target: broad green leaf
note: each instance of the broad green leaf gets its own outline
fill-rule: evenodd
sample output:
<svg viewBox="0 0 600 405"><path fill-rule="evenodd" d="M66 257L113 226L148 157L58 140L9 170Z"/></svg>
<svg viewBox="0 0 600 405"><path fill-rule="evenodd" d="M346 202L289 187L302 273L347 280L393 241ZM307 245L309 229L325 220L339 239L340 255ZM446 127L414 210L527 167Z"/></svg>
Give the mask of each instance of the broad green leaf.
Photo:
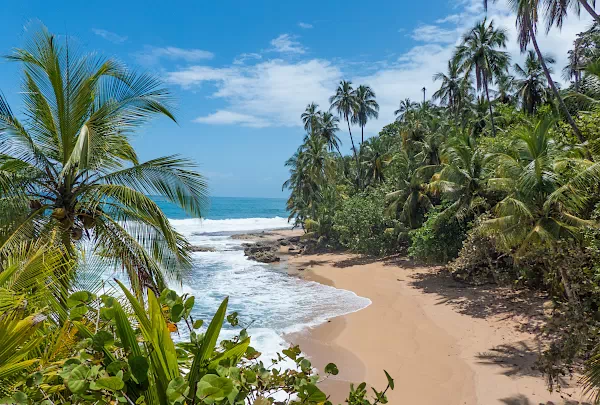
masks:
<svg viewBox="0 0 600 405"><path fill-rule="evenodd" d="M87 380L92 372L86 365L82 364L77 366L70 372L68 377L67 386L72 393L77 394L81 394L85 392L88 388L89 384Z"/></svg>
<svg viewBox="0 0 600 405"><path fill-rule="evenodd" d="M76 306L86 304L90 302L94 297L95 296L91 293L87 291L79 291L70 295L67 300L67 305L70 309Z"/></svg>
<svg viewBox="0 0 600 405"><path fill-rule="evenodd" d="M143 356L135 356L129 358L128 361L130 368L132 374L138 383L141 383L147 380L148 376L149 364L147 359Z"/></svg>
<svg viewBox="0 0 600 405"><path fill-rule="evenodd" d="M320 403L326 401L327 399L326 395L314 384L308 384L302 387L303 398L307 402L311 402Z"/></svg>
<svg viewBox="0 0 600 405"><path fill-rule="evenodd" d="M87 313L89 309L86 305L81 305L83 306L78 306L71 309L70 312L69 316L71 320L81 320Z"/></svg>
<svg viewBox="0 0 600 405"><path fill-rule="evenodd" d="M198 329L202 327L203 323L204 323L203 320L196 320L195 322L194 320L193 327L194 329Z"/></svg>
<svg viewBox="0 0 600 405"><path fill-rule="evenodd" d="M188 387L187 383L183 377L177 377L170 382L166 391L167 396L168 400L172 403L183 399L184 394Z"/></svg>
<svg viewBox="0 0 600 405"><path fill-rule="evenodd" d="M124 383L121 378L114 376L109 377L103 377L90 384L90 388L94 390L102 390L100 389L111 391L118 391L124 388Z"/></svg>
<svg viewBox="0 0 600 405"><path fill-rule="evenodd" d="M101 351L105 347L110 346L114 343L114 339L112 334L107 331L101 330L94 335L92 339L93 346L97 351Z"/></svg>
<svg viewBox="0 0 600 405"><path fill-rule="evenodd" d="M232 383L229 379L210 374L208 374L201 379L197 386L197 397L206 403L209 404L222 400L228 396L234 388Z"/></svg>
<svg viewBox="0 0 600 405"><path fill-rule="evenodd" d="M326 365L324 370L325 372L325 373L333 375L338 375L339 371L337 366L333 363L330 363Z"/></svg>

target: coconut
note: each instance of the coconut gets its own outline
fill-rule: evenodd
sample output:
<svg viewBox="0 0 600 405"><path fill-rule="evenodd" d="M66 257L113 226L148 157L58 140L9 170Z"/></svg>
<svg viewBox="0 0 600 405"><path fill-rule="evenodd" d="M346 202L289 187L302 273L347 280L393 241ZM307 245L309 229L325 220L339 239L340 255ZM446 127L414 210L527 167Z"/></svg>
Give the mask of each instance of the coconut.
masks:
<svg viewBox="0 0 600 405"><path fill-rule="evenodd" d="M55 208L53 211L52 216L57 219L60 220L64 219L66 217L67 213L65 208L59 207L60 208Z"/></svg>

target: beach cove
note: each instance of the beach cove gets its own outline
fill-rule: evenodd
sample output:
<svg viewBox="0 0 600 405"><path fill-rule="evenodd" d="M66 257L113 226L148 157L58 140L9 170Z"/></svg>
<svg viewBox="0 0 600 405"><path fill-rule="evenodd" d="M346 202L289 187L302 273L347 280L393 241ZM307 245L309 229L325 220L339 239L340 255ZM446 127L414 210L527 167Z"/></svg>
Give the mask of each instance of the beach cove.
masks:
<svg viewBox="0 0 600 405"><path fill-rule="evenodd" d="M396 379L396 390L389 392L390 403L439 404L514 404L579 403L581 393L575 388L564 389L561 393L550 393L542 375L534 369L539 344L534 333L543 321L543 300L539 297L525 295L509 290L503 291L505 303L496 300L490 288L464 286L439 273L439 268L418 267L403 259L379 260L359 257L355 255L335 253L297 256L289 259L290 266L297 267L304 278L351 291L372 301L371 305L359 311L331 319L328 323L285 337L288 341L299 345L319 369L329 362L337 363L341 374L322 383L323 389L332 396L333 402L342 401L350 383L364 381L377 388L385 387L384 368ZM577 378L563 381L575 387Z"/></svg>

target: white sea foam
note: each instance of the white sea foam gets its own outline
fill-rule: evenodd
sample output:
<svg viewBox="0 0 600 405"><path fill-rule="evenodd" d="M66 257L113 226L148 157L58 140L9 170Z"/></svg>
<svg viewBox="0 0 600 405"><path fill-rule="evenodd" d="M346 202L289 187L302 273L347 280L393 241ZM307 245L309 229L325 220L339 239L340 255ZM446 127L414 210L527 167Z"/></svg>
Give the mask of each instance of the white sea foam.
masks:
<svg viewBox="0 0 600 405"><path fill-rule="evenodd" d="M204 234L251 231L291 228L292 226L286 218L277 217L271 218L251 218L229 219L221 219L217 220L211 219L171 219L170 221L177 230L187 236L194 234Z"/></svg>

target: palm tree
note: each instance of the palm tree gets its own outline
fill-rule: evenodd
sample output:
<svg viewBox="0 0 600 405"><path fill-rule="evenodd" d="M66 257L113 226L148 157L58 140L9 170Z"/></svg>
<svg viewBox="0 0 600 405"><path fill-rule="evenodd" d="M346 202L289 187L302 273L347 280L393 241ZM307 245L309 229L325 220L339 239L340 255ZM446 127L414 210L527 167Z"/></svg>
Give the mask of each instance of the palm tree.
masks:
<svg viewBox="0 0 600 405"><path fill-rule="evenodd" d="M304 112L301 116L302 121L304 125L304 129L310 134L312 133L316 126L319 118L320 112L318 109L318 104L313 102L308 104Z"/></svg>
<svg viewBox="0 0 600 405"><path fill-rule="evenodd" d="M402 121L405 115L405 114L418 108L418 103L414 102L413 102L408 98L400 101L399 108L393 112L396 117L396 121Z"/></svg>
<svg viewBox="0 0 600 405"><path fill-rule="evenodd" d="M506 197L498 203L494 209L495 218L483 222L481 226L483 231L494 236L506 250L516 249L516 257L521 256L532 244L548 245L557 238L574 234L582 227L589 226L590 222L578 216L584 205L585 193L577 192L576 198L567 198L567 192L575 190L574 184L569 184L561 174L561 169L566 164L579 170L588 163L572 159L565 162L561 159L560 150L555 144L550 134L550 130L555 123L552 118L545 118L536 122L525 125L516 131L517 140L514 146L515 154L500 154L493 156L497 166L497 176L489 179L488 184L491 189L506 192Z"/></svg>
<svg viewBox="0 0 600 405"><path fill-rule="evenodd" d="M337 135L337 133L339 130L339 119L329 112L324 112L319 115L318 126L320 135L325 138L328 148L331 152L334 149L336 149L341 158L342 155L339 148L341 144L341 141Z"/></svg>
<svg viewBox="0 0 600 405"><path fill-rule="evenodd" d="M525 51L530 42L532 43L549 85L565 116L579 142L584 143L585 139L578 128L562 98L559 93L555 83L552 78L551 74L539 47L536 37L538 18L539 0L510 0L510 3L517 16L516 22L521 50Z"/></svg>
<svg viewBox="0 0 600 405"><path fill-rule="evenodd" d="M358 173L360 165L357 150L354 143L350 125L351 120L353 120L354 114L358 109L358 103L355 90L354 90L350 81L342 80L339 85L334 95L330 97L329 102L331 103L330 110L335 110L341 118L343 118L347 123L353 151L357 167L357 184L360 180Z"/></svg>
<svg viewBox="0 0 600 405"><path fill-rule="evenodd" d="M35 34L26 49L18 49L7 59L22 63L24 71L23 91L25 120L21 121L15 116L4 98L0 97L0 195L3 207L0 217L0 258L20 245L38 239L60 247L74 258L81 246L92 244L94 253L120 267L126 272L133 290L140 296L145 287L163 289L168 275L178 279L182 266L190 266L188 243L171 225L162 211L148 195L162 195L194 216L201 217L206 199L206 185L190 161L174 156L163 157L140 163L130 141L136 128L153 117L162 115L175 120L169 109L170 95L159 80L145 74L138 74L113 61L90 56L75 57L75 53L44 28Z"/></svg>
<svg viewBox="0 0 600 405"><path fill-rule="evenodd" d="M457 49L455 55L456 62L460 65L461 70L467 78L474 74L476 83L477 90L484 90L489 106L490 117L493 135L495 136L496 132L492 107L489 95L489 84L499 77L507 71L510 58L507 52L499 50L506 47L506 32L502 29L496 29L492 20L488 25L486 18L481 22L476 24L464 37L462 43Z"/></svg>
<svg viewBox="0 0 600 405"><path fill-rule="evenodd" d="M385 180L384 169L390 163L389 153L385 148L380 137L375 137L369 139L361 150L361 162L364 168L365 180L368 184L382 183Z"/></svg>
<svg viewBox="0 0 600 405"><path fill-rule="evenodd" d="M290 168L290 178L284 183L282 188L287 188L292 191L288 200L287 206L290 213L290 219L295 217L297 224L303 225L307 219L316 217L316 212L322 196L323 187L327 184L327 180L331 175L334 169L333 162L330 155L327 150L328 146L327 140L319 134L306 136L304 143L300 146L295 154L286 162L286 166Z"/></svg>
<svg viewBox="0 0 600 405"><path fill-rule="evenodd" d="M455 215L460 221L488 205L483 195L486 178L485 154L483 150L478 148L474 137L466 135L456 137L448 143L443 152L441 171L434 176L434 181L430 182L430 187L433 191L442 193L445 197L454 202L444 211L448 215Z"/></svg>
<svg viewBox="0 0 600 405"><path fill-rule="evenodd" d="M432 176L428 170L422 168L403 150L393 158L396 162L400 172L398 177L399 181L396 191L386 194L386 214L393 217L397 217L412 229L418 228L423 222L426 212L430 209L432 205L427 193L427 189L426 180Z"/></svg>
<svg viewBox="0 0 600 405"><path fill-rule="evenodd" d="M447 69L447 73L440 72L433 75L433 81L442 81L440 88L433 94L433 98L439 100L442 104L448 106L456 115L459 112L463 101L463 96L469 82L460 76L460 66L455 59L451 59L448 63Z"/></svg>
<svg viewBox="0 0 600 405"><path fill-rule="evenodd" d="M521 100L521 104L524 110L531 114L537 111L538 106L542 104L547 97L548 84L541 64L535 52L531 50L528 51L525 63L522 68L519 64L515 64L514 68L517 78L515 81L515 85L518 94ZM553 57L545 56L545 64L551 64L555 62Z"/></svg>
<svg viewBox="0 0 600 405"><path fill-rule="evenodd" d="M364 141L364 128L370 118L378 119L379 104L375 101L376 96L373 90L369 86L361 85L356 90L356 95L357 109L353 115L353 123L358 124L361 128L361 146Z"/></svg>

